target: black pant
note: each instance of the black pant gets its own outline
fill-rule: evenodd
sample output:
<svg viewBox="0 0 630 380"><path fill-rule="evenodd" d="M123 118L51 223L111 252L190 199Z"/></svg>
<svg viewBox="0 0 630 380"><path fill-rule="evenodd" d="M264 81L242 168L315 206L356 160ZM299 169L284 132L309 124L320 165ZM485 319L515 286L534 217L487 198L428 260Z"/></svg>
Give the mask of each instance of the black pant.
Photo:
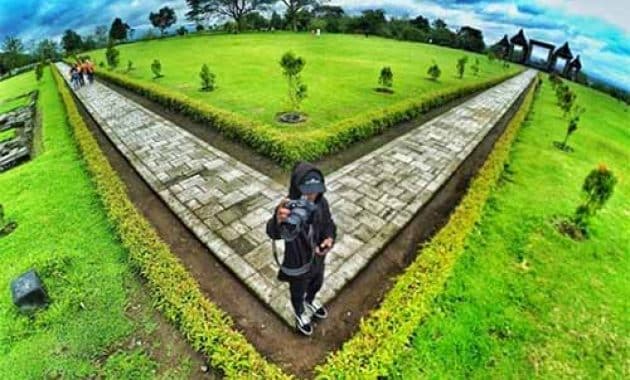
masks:
<svg viewBox="0 0 630 380"><path fill-rule="evenodd" d="M313 301L317 293L321 288L323 284L324 274L323 270L309 278L289 281L290 288L291 302L295 312L298 316L302 314L304 310L303 303L305 299L309 304Z"/></svg>

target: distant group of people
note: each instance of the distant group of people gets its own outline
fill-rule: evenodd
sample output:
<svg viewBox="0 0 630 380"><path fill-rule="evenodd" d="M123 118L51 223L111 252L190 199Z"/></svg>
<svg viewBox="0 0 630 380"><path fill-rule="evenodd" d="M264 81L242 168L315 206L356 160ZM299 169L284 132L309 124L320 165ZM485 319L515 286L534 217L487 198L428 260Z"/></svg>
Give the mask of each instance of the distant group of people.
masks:
<svg viewBox="0 0 630 380"><path fill-rule="evenodd" d="M76 90L86 84L86 76L87 78L87 83L92 84L94 79L94 64L88 59L80 59L77 63L71 66L70 70L70 74L72 87Z"/></svg>

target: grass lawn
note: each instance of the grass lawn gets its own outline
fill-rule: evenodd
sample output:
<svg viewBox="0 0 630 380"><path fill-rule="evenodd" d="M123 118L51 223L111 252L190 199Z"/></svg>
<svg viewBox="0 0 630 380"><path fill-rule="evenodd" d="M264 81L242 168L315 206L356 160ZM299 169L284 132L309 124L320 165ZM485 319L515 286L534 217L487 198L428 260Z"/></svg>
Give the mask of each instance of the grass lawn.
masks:
<svg viewBox="0 0 630 380"><path fill-rule="evenodd" d="M35 88L35 75L30 71L30 75L26 74L16 76L12 78L0 82L0 89L3 89L0 93L0 114L8 112L18 107L26 105L30 98L26 96L15 99L14 98L21 95L26 95L27 93Z"/></svg>
<svg viewBox="0 0 630 380"><path fill-rule="evenodd" d="M630 374L630 284L627 276L630 271L630 134L627 123L628 107L608 96L574 84L578 97L577 102L587 108L577 131L569 141L574 153L564 153L554 147L551 142L563 139L567 123L560 116L553 91L546 80L534 105L531 119L523 128L514 147L508 172L486 205L483 217L458 263L444 293L434 302L432 315L418 327L407 353L398 359L391 371L392 377L409 378L529 378L533 376L545 378L628 378ZM551 222L554 216L571 214L580 202L580 191L584 177L600 163L606 163L618 178L618 184L609 202L593 220L590 240L576 242L558 233Z"/></svg>
<svg viewBox="0 0 630 380"><path fill-rule="evenodd" d="M465 84L478 83L519 69L514 65L504 70L499 62L490 63L484 56L436 46L364 36L328 34L318 38L306 33L285 33L279 32L232 35L186 36L122 45L118 47L120 51L120 72L124 72L130 59L136 68L127 75L151 83L157 83L170 89L279 129L288 134L299 134L325 127L332 123L364 112L389 106L410 98L417 98L437 89L456 88ZM297 127L282 125L275 120L276 113L286 110L287 85L279 65L280 58L288 49L307 60L302 76L308 87L308 97L303 104L303 111L309 115L309 120ZM462 80L456 77L456 60L465 54L469 56L469 68L475 56L480 58L480 74L476 77L468 71ZM391 66L394 76L394 94L390 95L376 92L380 70L384 66ZM208 63L211 72L215 73L218 88L212 92L201 92L199 74L203 63ZM443 71L439 82L428 81L426 72L434 59ZM150 67L154 59L160 60L164 77L154 80ZM104 50L89 53L97 63L105 60Z"/></svg>
<svg viewBox="0 0 630 380"><path fill-rule="evenodd" d="M65 119L65 112L50 72L47 68L42 83L36 85L34 74L28 73L0 82L0 95L9 98L36 88L40 90L38 105L42 118L43 150L34 160L0 174L0 200L8 219L17 221L19 227L10 235L0 239L0 282L5 290L0 293L0 379L50 378L82 378L94 375L122 378L152 378L154 373L185 377L189 368L172 353L170 368L164 368L152 357L154 347L147 347L146 339L159 327L156 317L126 261L126 253L117 240L75 146ZM47 288L52 301L49 307L30 318L19 313L12 303L8 285L11 279L33 267L37 269ZM137 345L135 339L145 339L145 343ZM161 342L165 347L171 343Z"/></svg>
<svg viewBox="0 0 630 380"><path fill-rule="evenodd" d="M14 109L25 105L28 103L29 97L22 97L24 98L20 98L11 100L4 102L0 102L0 114L1 114L12 111Z"/></svg>
<svg viewBox="0 0 630 380"><path fill-rule="evenodd" d="M0 134L0 142L11 139L15 136L15 130L13 129L8 129L10 130L1 131Z"/></svg>

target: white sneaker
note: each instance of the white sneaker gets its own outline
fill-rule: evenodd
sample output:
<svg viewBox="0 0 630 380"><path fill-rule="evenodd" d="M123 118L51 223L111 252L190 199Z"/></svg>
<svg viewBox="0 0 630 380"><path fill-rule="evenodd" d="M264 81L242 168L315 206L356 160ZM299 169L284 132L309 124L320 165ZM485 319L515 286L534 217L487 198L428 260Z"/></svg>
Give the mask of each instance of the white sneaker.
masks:
<svg viewBox="0 0 630 380"><path fill-rule="evenodd" d="M312 334L313 330L311 323L310 317L304 312L300 315L302 316L295 315L296 319L296 329L306 336L310 336Z"/></svg>
<svg viewBox="0 0 630 380"><path fill-rule="evenodd" d="M324 319L327 318L328 314L327 309L316 300L315 300L311 303L309 303L305 301L305 306L311 311L314 316L320 319Z"/></svg>

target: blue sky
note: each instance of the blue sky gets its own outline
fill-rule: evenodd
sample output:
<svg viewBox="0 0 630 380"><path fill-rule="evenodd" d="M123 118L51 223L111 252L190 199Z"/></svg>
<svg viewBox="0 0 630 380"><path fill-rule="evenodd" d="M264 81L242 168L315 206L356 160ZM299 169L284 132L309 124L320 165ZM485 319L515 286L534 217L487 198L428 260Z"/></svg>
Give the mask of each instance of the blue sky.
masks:
<svg viewBox="0 0 630 380"><path fill-rule="evenodd" d="M441 17L452 28L468 25L482 29L487 43L492 43L506 34L511 35L523 27L528 37L558 44L569 41L574 54L580 54L585 71L610 80L630 91L630 7L627 1L613 0L529 0L440 0L423 1L415 0L330 0L331 4L343 6L350 13L369 8L384 8L390 16L397 17L423 15L431 19ZM133 27L139 29L148 28L148 13L166 5L176 8L179 20L184 21L185 1L131 0L87 0L79 1L57 0L0 0L0 40L9 35L16 35L22 38L28 47L33 41L48 37L58 38L65 29L72 28L83 34L92 32L97 25L110 25L114 17L120 16Z"/></svg>

